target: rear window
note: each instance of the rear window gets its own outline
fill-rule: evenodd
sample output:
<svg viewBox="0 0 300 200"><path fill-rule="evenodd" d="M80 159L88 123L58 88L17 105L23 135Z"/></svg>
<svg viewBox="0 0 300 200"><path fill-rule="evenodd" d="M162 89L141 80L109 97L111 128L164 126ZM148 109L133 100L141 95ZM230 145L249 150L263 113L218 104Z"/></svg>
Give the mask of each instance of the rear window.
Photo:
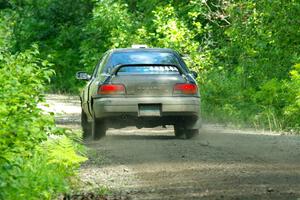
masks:
<svg viewBox="0 0 300 200"><path fill-rule="evenodd" d="M112 68L118 65L123 64L161 64L180 65L179 61L176 56L172 53L168 52L156 52L150 51L152 52L116 52L111 55L108 61L104 70L105 73L110 72ZM176 68L172 67L165 66L163 67L154 67L149 66L141 67L132 67L128 66L130 67L125 67L119 70L120 73L157 73L166 72L166 73L170 72L171 73L175 72L174 69L178 72Z"/></svg>
<svg viewBox="0 0 300 200"><path fill-rule="evenodd" d="M179 72L177 68L173 66L157 66L153 65L155 66L130 66L122 67L118 72L119 75L123 75L130 74L130 75L135 74L179 74Z"/></svg>

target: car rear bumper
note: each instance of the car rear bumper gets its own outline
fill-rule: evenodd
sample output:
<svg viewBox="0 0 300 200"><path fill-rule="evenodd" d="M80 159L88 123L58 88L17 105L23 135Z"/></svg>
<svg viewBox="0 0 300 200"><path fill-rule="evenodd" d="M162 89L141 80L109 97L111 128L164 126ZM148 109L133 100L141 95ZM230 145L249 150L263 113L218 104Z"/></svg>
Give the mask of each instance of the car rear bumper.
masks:
<svg viewBox="0 0 300 200"><path fill-rule="evenodd" d="M127 98L121 97L123 98L95 98L93 101L93 108L94 114L96 118L105 118L118 116L127 115L134 117L139 117L140 114L139 105L151 104L155 104L160 105L160 117L175 116L189 116L200 117L200 98L196 97L141 97Z"/></svg>

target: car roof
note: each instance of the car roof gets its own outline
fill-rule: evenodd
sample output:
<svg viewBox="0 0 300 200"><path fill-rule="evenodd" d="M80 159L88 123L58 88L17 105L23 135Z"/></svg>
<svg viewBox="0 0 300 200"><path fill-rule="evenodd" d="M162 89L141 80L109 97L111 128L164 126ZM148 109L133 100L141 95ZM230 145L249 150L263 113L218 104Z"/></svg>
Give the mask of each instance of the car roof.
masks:
<svg viewBox="0 0 300 200"><path fill-rule="evenodd" d="M162 52L177 53L176 51L168 48L118 48L116 49L112 49L111 51L112 53L117 52Z"/></svg>

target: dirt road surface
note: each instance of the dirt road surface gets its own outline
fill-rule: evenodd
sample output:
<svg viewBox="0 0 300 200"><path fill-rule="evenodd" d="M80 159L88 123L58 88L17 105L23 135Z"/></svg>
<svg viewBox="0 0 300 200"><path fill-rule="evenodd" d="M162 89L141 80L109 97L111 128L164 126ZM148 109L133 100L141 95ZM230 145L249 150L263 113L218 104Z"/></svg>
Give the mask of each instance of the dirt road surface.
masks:
<svg viewBox="0 0 300 200"><path fill-rule="evenodd" d="M81 167L80 176L84 184L81 190L86 191L91 190L95 191L107 188L111 191L107 198L112 199L236 199L290 199L300 200L300 136L290 136L266 132L246 131L234 130L214 125L204 125L198 138L191 140L175 139L172 128L138 129L133 127L117 130L109 130L107 136L99 141L88 140L85 144L88 148L89 160ZM47 102L51 105L48 109L55 112L57 123L75 129L80 129L80 105L78 97L57 95L47 95Z"/></svg>

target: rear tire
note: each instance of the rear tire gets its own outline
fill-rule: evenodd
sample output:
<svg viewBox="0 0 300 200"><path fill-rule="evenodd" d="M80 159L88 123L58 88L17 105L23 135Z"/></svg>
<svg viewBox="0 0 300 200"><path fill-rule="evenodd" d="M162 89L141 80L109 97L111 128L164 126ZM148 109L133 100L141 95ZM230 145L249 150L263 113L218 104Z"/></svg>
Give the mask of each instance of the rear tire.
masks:
<svg viewBox="0 0 300 200"><path fill-rule="evenodd" d="M84 112L82 109L81 114L81 123L83 134L82 133L83 139L85 139L91 136L91 123L88 122L88 120L87 116Z"/></svg>
<svg viewBox="0 0 300 200"><path fill-rule="evenodd" d="M189 129L183 128L183 127L178 125L174 125L174 129L175 137L179 139L191 139L197 137L199 134L199 129Z"/></svg>
<svg viewBox="0 0 300 200"><path fill-rule="evenodd" d="M175 137L179 139L185 139L185 132L184 131L186 130L181 127L177 125L174 125L174 129Z"/></svg>
<svg viewBox="0 0 300 200"><path fill-rule="evenodd" d="M106 131L107 129L104 121L103 120L95 119L94 119L92 123L92 137L94 140L98 140L105 136L106 135Z"/></svg>

